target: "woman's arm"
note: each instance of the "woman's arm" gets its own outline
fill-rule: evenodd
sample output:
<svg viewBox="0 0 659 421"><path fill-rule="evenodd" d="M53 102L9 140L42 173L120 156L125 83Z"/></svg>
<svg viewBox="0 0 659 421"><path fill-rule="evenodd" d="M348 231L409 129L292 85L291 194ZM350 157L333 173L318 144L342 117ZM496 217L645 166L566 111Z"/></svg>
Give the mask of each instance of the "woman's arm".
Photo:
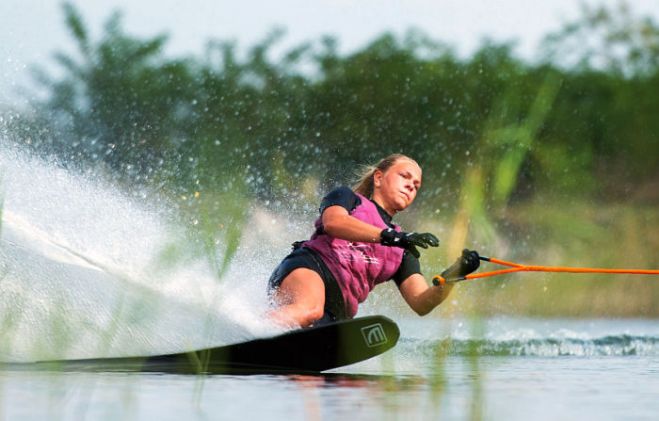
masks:
<svg viewBox="0 0 659 421"><path fill-rule="evenodd" d="M349 241L379 243L382 229L373 225L369 224L351 216L345 208L338 205L327 207L323 212L322 217L322 222L324 231L331 236Z"/></svg>
<svg viewBox="0 0 659 421"><path fill-rule="evenodd" d="M441 286L433 286L429 285L421 274L417 273L410 276L401 283L399 287L401 294L409 306L418 314L422 316L427 314L431 311L446 299L453 287L452 283Z"/></svg>
<svg viewBox="0 0 659 421"><path fill-rule="evenodd" d="M422 275L418 273L414 273L406 278L399 286L400 291L405 300L412 309L421 316L427 314L446 299L453 287L452 283L441 285L443 286L429 286ZM480 256L475 250L464 249L460 257L441 274L444 278L454 279L463 277L477 270L480 264Z"/></svg>

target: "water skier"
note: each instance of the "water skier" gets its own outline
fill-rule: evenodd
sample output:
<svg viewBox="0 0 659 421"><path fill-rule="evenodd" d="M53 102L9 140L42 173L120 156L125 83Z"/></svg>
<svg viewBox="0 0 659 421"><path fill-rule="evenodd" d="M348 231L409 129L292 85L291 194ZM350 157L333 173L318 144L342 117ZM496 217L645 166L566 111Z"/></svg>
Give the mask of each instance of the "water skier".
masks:
<svg viewBox="0 0 659 421"><path fill-rule="evenodd" d="M315 223L316 231L309 240L295 243L294 249L273 272L268 284L269 295L275 307L269 314L279 323L304 327L355 317L359 303L364 301L374 286L393 279L407 304L419 315L425 315L445 300L452 288L451 283L440 287L430 286L420 272L419 248L437 247L440 241L431 233L406 233L391 221L393 216L405 209L413 202L421 185L422 171L416 161L404 155L394 154L383 159L376 165L368 168L353 189L340 187L325 195L320 206L320 216ZM471 273L479 267L478 252L465 250L456 262L443 272L443 277L458 277Z"/></svg>

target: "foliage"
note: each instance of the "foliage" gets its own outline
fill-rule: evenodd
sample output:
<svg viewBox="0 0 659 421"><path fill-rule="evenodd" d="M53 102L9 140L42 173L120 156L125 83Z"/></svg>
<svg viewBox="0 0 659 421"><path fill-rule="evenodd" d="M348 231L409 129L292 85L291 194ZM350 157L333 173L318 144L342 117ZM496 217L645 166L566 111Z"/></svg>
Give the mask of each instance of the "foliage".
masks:
<svg viewBox="0 0 659 421"><path fill-rule="evenodd" d="M293 194L294 181L307 177L325 180L327 184L345 183L352 177L355 167L396 151L418 157L432 186L429 203L458 190L462 183L465 166L497 154L493 176L494 201L501 205L532 193L559 189L568 194L602 193L620 183L639 183L655 176L654 156L659 149L655 112L659 103L659 76L656 47L657 27L649 20L634 21L626 8L621 15L601 9L584 9L583 20L567 25L562 31L547 38L547 51L556 54L586 35L627 48L623 61L634 65L623 70L613 62L599 70L593 67L595 52L587 50L574 68L567 68L556 59L539 65L526 64L514 57L511 45L484 44L470 59L460 60L447 47L414 30L401 40L386 33L361 50L343 57L337 53L337 41L331 38L293 48L275 62L270 51L283 34L275 30L241 60L234 44L211 41L202 59L169 59L162 53L167 37L162 35L141 41L124 33L118 12L111 16L99 41L92 40L82 18L71 4L64 4L65 19L78 47L78 57L57 53L56 58L67 72L61 79L42 78L51 95L41 104L33 124L40 122L43 134L37 148L86 165L103 165L125 181L161 186L168 190L187 193L203 190L232 191L234 184L246 179L250 193L265 197ZM537 98L539 88L551 90Z"/></svg>
<svg viewBox="0 0 659 421"><path fill-rule="evenodd" d="M628 3L620 1L615 7L581 5L583 17L578 21L567 23L561 31L547 37L545 41L547 57L562 64L585 69L601 69L612 73L631 77L648 76L655 74L659 61L659 27L648 17L635 17Z"/></svg>

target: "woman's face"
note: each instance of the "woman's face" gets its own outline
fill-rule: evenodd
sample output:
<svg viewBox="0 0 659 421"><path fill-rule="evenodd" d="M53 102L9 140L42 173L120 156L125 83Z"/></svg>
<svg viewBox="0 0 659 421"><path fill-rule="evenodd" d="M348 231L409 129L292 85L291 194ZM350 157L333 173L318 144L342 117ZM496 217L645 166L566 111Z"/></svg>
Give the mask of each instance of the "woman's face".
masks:
<svg viewBox="0 0 659 421"><path fill-rule="evenodd" d="M422 172L419 166L415 162L405 159L400 159L384 172L376 170L373 177L374 185L373 200L385 209L392 216L408 207L414 200L421 183Z"/></svg>

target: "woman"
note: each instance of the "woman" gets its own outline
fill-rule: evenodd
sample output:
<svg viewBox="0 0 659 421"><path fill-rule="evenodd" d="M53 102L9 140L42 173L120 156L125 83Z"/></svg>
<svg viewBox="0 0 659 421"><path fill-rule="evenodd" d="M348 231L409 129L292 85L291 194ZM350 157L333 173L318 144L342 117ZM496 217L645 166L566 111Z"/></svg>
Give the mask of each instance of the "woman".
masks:
<svg viewBox="0 0 659 421"><path fill-rule="evenodd" d="M409 206L414 200L421 185L422 171L416 161L404 155L394 154L385 158L365 172L353 191L344 186L333 190L321 202L320 217L315 224L316 230L309 241L294 243L294 249L274 271L269 281L269 294L276 308L270 314L279 323L304 327L354 317L359 303L363 302L375 285L393 279L407 304L419 315L427 314L444 300L452 288L450 284L441 287L429 286L420 271L418 248L437 247L440 241L431 233L405 233L392 222L392 217ZM479 265L478 253L466 249L457 262L441 274L446 277L463 276L476 270Z"/></svg>

